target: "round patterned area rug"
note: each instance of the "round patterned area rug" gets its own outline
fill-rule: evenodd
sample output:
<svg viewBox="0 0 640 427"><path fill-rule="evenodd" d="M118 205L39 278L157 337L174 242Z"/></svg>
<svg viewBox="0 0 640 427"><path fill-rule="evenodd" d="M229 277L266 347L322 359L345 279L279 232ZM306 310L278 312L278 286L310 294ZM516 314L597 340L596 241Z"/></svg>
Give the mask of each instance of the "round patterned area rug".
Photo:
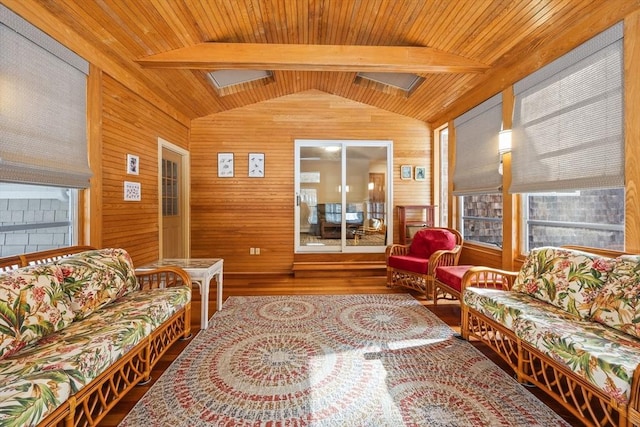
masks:
<svg viewBox="0 0 640 427"><path fill-rule="evenodd" d="M468 343L452 338L452 330L409 295L375 295L240 297L231 297L211 320L208 330L200 332L125 418L120 426L486 426L564 426L564 421Z"/></svg>

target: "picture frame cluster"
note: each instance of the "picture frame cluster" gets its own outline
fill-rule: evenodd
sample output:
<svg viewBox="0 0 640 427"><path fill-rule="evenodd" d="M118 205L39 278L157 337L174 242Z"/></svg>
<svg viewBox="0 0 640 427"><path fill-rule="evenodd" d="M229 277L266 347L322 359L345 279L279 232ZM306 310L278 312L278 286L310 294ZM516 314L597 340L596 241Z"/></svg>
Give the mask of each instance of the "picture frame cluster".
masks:
<svg viewBox="0 0 640 427"><path fill-rule="evenodd" d="M426 168L427 167L423 166L401 165L400 176L401 180L410 180L412 179L416 181L426 181Z"/></svg>
<svg viewBox="0 0 640 427"><path fill-rule="evenodd" d="M248 171L247 173L249 178L263 178L265 175L265 153L249 153L247 159ZM234 164L234 153L226 152L219 152L217 161L218 169L218 177L223 178L235 177Z"/></svg>

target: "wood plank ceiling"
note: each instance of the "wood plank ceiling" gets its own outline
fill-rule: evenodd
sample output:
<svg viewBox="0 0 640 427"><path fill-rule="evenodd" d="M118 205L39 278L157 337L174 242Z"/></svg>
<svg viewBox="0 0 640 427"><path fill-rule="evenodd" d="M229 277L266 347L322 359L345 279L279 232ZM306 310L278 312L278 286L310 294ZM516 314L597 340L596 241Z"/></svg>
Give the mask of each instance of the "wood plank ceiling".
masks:
<svg viewBox="0 0 640 427"><path fill-rule="evenodd" d="M50 13L100 51L102 55L118 64L149 86L156 94L189 118L195 118L310 89L315 89L428 122L436 121L460 97L499 74L500 70L531 54L533 48L545 44L574 27L584 25L588 18L616 10L638 8L638 0L198 0L32 0L35 5ZM248 89L221 96L211 84L202 67L152 68L141 63L155 55L188 49L206 42L263 45L267 53L270 45L311 45L301 52L292 49L287 60L295 63L313 60L315 45L347 46L352 67L326 67L314 72L301 67L284 67L272 59L264 65L273 64L273 83L258 85L246 85ZM359 62L357 46L412 47L427 48L487 67L487 71L471 69L467 73L452 69L437 73L425 66L423 83L408 96L398 96L397 92L379 90L354 83L356 72L352 70ZM388 63L389 49L372 53L382 66ZM361 60L363 68L372 58L363 54ZM1 0L11 8L12 0Z"/></svg>

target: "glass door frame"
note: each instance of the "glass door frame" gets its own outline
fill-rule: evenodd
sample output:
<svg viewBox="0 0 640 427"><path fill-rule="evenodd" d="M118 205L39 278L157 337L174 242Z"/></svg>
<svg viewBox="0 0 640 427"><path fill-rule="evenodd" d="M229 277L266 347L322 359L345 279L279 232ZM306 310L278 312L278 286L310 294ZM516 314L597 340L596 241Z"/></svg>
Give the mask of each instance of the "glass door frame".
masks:
<svg viewBox="0 0 640 427"><path fill-rule="evenodd" d="M386 248L386 242L391 242L393 238L393 193L393 142L389 140L318 140L296 139L294 143L294 245L295 253L384 253ZM341 146L341 188L347 188L347 153L349 147L386 147L385 190L385 205L386 227L384 245L347 245L346 230L346 215L342 215L341 238L341 244L334 246L311 246L301 245L301 170L301 149L305 147L326 147L330 146ZM347 191L341 191L341 204L344 212L347 205Z"/></svg>

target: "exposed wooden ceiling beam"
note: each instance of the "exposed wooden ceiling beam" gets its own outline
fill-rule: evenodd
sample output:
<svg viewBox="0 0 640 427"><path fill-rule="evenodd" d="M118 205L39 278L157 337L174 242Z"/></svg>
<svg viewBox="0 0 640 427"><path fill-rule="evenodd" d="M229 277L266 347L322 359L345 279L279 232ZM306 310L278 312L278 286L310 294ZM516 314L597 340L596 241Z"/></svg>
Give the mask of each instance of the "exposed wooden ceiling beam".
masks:
<svg viewBox="0 0 640 427"><path fill-rule="evenodd" d="M433 73L482 73L490 67L482 63L445 52L426 47L381 46L325 45L242 43L229 43L207 42L138 59L138 63L147 68L202 69L210 70L221 69L250 69L311 71L368 72Z"/></svg>

